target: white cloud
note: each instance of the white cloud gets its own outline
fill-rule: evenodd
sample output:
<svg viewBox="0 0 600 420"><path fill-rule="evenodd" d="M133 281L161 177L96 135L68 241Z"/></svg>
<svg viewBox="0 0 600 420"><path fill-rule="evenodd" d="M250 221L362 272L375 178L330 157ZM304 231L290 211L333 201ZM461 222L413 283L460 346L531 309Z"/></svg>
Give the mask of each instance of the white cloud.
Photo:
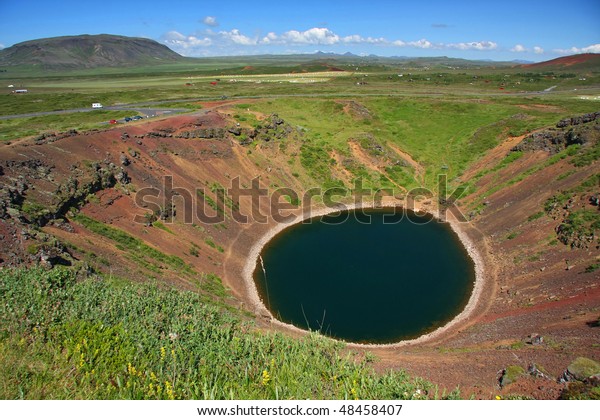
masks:
<svg viewBox="0 0 600 420"><path fill-rule="evenodd" d="M481 41L479 42L456 43L446 44L446 47L451 48L462 50L473 50L486 51L493 50L497 49L498 45L494 42L488 41Z"/></svg>
<svg viewBox="0 0 600 420"><path fill-rule="evenodd" d="M217 33L223 40L228 41L234 44L248 46L252 45L256 45L259 41L255 38L251 38L247 36L242 34L238 29L233 29L230 31L221 31Z"/></svg>
<svg viewBox="0 0 600 420"><path fill-rule="evenodd" d="M284 43L312 45L331 45L340 43L340 37L332 31L326 28L312 28L302 32L294 30L288 31L281 35L280 40Z"/></svg>
<svg viewBox="0 0 600 420"><path fill-rule="evenodd" d="M258 42L262 44L293 45L327 45L350 44L387 44L388 42L383 38L364 37L357 35L340 36L327 28L313 28L303 31L291 30L278 35L271 31Z"/></svg>
<svg viewBox="0 0 600 420"><path fill-rule="evenodd" d="M265 37L264 36L260 42L263 44L269 44L276 43L278 39L277 35L273 32L269 32Z"/></svg>
<svg viewBox="0 0 600 420"><path fill-rule="evenodd" d="M422 39L417 41L409 41L397 40L390 43L390 45L401 47L409 47L425 49L448 49L471 50L488 51L497 49L498 47L497 43L489 41L472 42L452 43L445 44L443 43L433 43L426 39Z"/></svg>
<svg viewBox="0 0 600 420"><path fill-rule="evenodd" d="M600 53L600 44L593 44L595 45L591 45L582 49L582 52L587 53Z"/></svg>
<svg viewBox="0 0 600 420"><path fill-rule="evenodd" d="M528 49L524 47L524 46L520 44L516 44L510 51L515 52L527 52L528 50Z"/></svg>
<svg viewBox="0 0 600 420"><path fill-rule="evenodd" d="M407 42L406 45L418 48L421 48L426 49L433 48L434 46L431 42L425 39L421 39L421 40L411 42Z"/></svg>
<svg viewBox="0 0 600 420"><path fill-rule="evenodd" d="M176 31L172 31L163 36L163 42L181 54L190 56L203 55L265 53L268 47L278 47L296 51L303 46L341 46L348 45L357 46L363 45L375 46L440 50L448 49L490 51L499 48L495 42L487 41L452 43L435 43L425 39L411 41L399 40L390 41L382 37L365 37L358 34L340 35L326 27L315 27L303 31L291 30L280 33L268 32L264 35L249 36L236 29L225 31L216 31L208 28L191 35L185 35ZM208 16L202 21L207 25L216 23L216 18ZM529 51L518 43L512 50L518 52Z"/></svg>
<svg viewBox="0 0 600 420"><path fill-rule="evenodd" d="M216 17L212 16L205 16L202 21L205 25L213 27L215 27L219 25L217 21Z"/></svg>
<svg viewBox="0 0 600 420"><path fill-rule="evenodd" d="M533 48L533 52L536 54L542 54L544 53L544 49L538 46L534 46Z"/></svg>
<svg viewBox="0 0 600 420"><path fill-rule="evenodd" d="M342 43L347 44L362 44L385 45L389 43L386 39L381 37L377 38L367 37L366 38L359 35L352 35L346 36L341 38Z"/></svg>
<svg viewBox="0 0 600 420"><path fill-rule="evenodd" d="M411 41L395 40L388 44L399 47L410 47L426 49L439 48L441 44L434 44L429 41L425 39L423 39L416 41Z"/></svg>
<svg viewBox="0 0 600 420"><path fill-rule="evenodd" d="M569 49L558 49L552 50L556 53L563 55L577 54L586 53L600 53L600 44L594 44L589 46L581 48L573 47Z"/></svg>
<svg viewBox="0 0 600 420"><path fill-rule="evenodd" d="M186 36L176 31L171 31L163 36L163 42L168 46L172 48L176 51L184 53L187 51L194 49L198 47L206 47L212 45L213 41L211 39L206 37L202 38L198 38L195 36Z"/></svg>

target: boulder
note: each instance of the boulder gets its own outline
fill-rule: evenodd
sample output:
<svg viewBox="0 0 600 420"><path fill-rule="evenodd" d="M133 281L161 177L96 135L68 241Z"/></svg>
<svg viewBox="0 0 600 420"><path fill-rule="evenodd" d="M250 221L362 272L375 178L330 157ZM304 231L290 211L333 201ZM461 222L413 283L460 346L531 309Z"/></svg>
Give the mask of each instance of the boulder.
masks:
<svg viewBox="0 0 600 420"><path fill-rule="evenodd" d="M238 126L234 126L236 127L231 127L227 129L228 132L236 136L240 136L242 132L242 129Z"/></svg>
<svg viewBox="0 0 600 420"><path fill-rule="evenodd" d="M128 166L131 162L127 156L123 153L121 153L120 157L120 161L123 166Z"/></svg>
<svg viewBox="0 0 600 420"><path fill-rule="evenodd" d="M584 381L593 376L600 375L600 363L590 359L583 357L578 357L568 366L566 370L563 374L561 378L562 381L571 381L575 380L580 381Z"/></svg>
<svg viewBox="0 0 600 420"><path fill-rule="evenodd" d="M538 334L534 333L529 336L528 343L534 345L539 345L543 344L544 341L543 336L542 336Z"/></svg>

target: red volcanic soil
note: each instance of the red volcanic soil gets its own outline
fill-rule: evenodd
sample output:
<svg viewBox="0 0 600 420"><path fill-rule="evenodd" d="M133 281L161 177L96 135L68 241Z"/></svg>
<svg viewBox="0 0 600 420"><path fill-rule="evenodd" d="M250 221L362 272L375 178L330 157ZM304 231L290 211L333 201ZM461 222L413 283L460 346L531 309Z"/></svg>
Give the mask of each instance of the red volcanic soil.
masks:
<svg viewBox="0 0 600 420"><path fill-rule="evenodd" d="M580 64L584 64L596 62L600 61L600 54L588 53L580 54L563 57L561 57L551 60L538 63L529 64L525 64L520 66L522 68L528 68L553 67L568 67Z"/></svg>

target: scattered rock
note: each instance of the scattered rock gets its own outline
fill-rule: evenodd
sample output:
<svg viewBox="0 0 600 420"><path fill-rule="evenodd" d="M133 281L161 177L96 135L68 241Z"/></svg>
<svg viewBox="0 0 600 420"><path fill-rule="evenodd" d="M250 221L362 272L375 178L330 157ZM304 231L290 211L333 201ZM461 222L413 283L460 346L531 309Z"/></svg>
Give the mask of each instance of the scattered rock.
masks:
<svg viewBox="0 0 600 420"><path fill-rule="evenodd" d="M539 345L543 344L544 341L543 336L534 333L530 335L527 341L528 344L535 345Z"/></svg>
<svg viewBox="0 0 600 420"><path fill-rule="evenodd" d="M594 121L600 117L600 111L596 111L598 112L584 114L579 116L564 119L559 121L556 125L557 128L565 128L565 127L578 125Z"/></svg>
<svg viewBox="0 0 600 420"><path fill-rule="evenodd" d="M128 166L131 162L127 156L123 153L121 153L120 157L120 161L123 166Z"/></svg>
<svg viewBox="0 0 600 420"><path fill-rule="evenodd" d="M534 363L533 363L528 366L527 373L532 376L539 378L545 378L543 379L553 380L553 379L546 371L543 367L539 366Z"/></svg>
<svg viewBox="0 0 600 420"><path fill-rule="evenodd" d="M236 127L229 127L227 131L232 134L236 136L240 136L242 133L242 129L238 126L234 126Z"/></svg>
<svg viewBox="0 0 600 420"><path fill-rule="evenodd" d="M184 131L174 136L177 138L181 138L190 139L194 138L209 139L224 139L227 131L223 128L203 128L189 131Z"/></svg>
<svg viewBox="0 0 600 420"><path fill-rule="evenodd" d="M599 112L569 119L563 120L557 124L557 128L538 131L528 136L510 150L511 152L518 151L529 151L542 150L552 154L560 152L570 145L585 145L597 142L600 136L600 124L597 123L584 125L596 120L597 114L600 115L600 110ZM566 121L573 121L577 123L567 123ZM589 115L596 115L593 119Z"/></svg>

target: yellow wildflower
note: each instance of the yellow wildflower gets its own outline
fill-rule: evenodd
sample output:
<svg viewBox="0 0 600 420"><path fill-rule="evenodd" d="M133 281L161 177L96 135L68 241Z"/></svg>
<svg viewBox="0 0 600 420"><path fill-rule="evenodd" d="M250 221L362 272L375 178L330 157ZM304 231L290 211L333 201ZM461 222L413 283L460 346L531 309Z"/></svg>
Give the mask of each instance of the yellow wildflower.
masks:
<svg viewBox="0 0 600 420"><path fill-rule="evenodd" d="M173 388L170 382L166 380L165 385L165 389L167 396L168 399L173 400L175 399L175 396Z"/></svg>
<svg viewBox="0 0 600 420"><path fill-rule="evenodd" d="M135 367L130 363L128 363L128 367L127 367L129 375L135 376L137 373L137 371Z"/></svg>
<svg viewBox="0 0 600 420"><path fill-rule="evenodd" d="M165 360L164 359L166 355L166 351L164 346L160 348L161 360Z"/></svg>
<svg viewBox="0 0 600 420"><path fill-rule="evenodd" d="M265 386L270 382L271 378L267 370L263 370L262 375L262 380L261 382L263 386Z"/></svg>

